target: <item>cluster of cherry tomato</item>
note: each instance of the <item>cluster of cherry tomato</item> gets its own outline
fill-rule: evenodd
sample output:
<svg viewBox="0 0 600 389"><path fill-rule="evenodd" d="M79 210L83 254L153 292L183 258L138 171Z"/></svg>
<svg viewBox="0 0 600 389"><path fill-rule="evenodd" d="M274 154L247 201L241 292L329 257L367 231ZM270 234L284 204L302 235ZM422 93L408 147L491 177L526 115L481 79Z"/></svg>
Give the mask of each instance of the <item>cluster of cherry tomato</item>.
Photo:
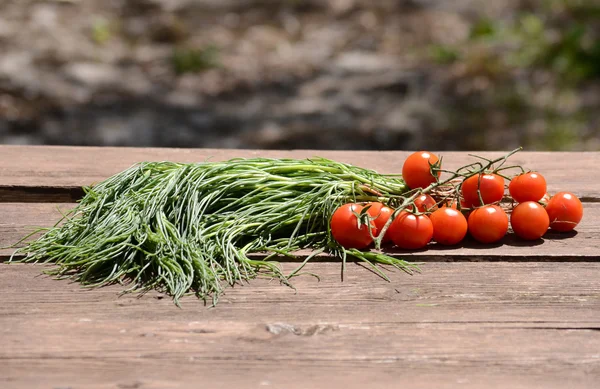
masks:
<svg viewBox="0 0 600 389"><path fill-rule="evenodd" d="M398 213L385 232L382 242L390 242L402 249L419 249L425 247L432 240L442 245L455 245L460 243L468 233L476 240L482 243L492 243L500 241L507 233L510 225L515 235L524 240L535 240L540 238L550 229L561 232L572 231L582 219L583 209L581 202L573 193L561 192L551 197L546 193L546 182L543 176L536 172L524 172L511 179L508 188L510 196L505 196L505 178L495 172L479 172L461 179L458 188L459 196L448 196L437 200L429 194L419 193L418 189L434 189L439 179L440 161L434 154L427 152L417 152L408 157L403 166L402 175L408 187L416 192L411 204ZM351 203L339 207L333 214L330 225L332 236L342 247L361 249L369 247L382 231L395 210L382 203L373 202L365 204ZM438 170L436 178L433 173Z"/></svg>

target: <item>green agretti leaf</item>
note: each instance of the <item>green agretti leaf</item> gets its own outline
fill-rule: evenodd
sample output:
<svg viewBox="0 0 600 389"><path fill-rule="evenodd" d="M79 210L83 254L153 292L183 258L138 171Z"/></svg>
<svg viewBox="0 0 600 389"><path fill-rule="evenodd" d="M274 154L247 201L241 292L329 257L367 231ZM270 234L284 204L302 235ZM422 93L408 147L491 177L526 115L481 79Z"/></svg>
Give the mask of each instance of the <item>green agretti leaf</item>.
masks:
<svg viewBox="0 0 600 389"><path fill-rule="evenodd" d="M274 277L289 285L289 279L298 274L311 255L290 275L284 275L275 259L280 256L293 256L298 249L311 248L316 253L326 252L346 260L347 254L372 265L376 263L390 265L410 272L413 267L409 263L381 254L346 251L331 238L328 224L333 211L341 204L351 201L384 201L406 203L402 196L408 189L400 177L382 175L373 171L321 158L304 160L255 158L206 163L184 164L168 162L148 162L138 164L86 190L84 198L59 224L49 229L38 239L17 250L14 254L25 254L24 262L43 262L56 264L49 273L59 277L68 277L88 286L100 286L116 283L130 283L125 292L144 292L153 288L168 293L176 302L186 294L193 293L203 300L211 299L215 305L224 287L260 276ZM255 259L257 253L267 253L267 258Z"/></svg>

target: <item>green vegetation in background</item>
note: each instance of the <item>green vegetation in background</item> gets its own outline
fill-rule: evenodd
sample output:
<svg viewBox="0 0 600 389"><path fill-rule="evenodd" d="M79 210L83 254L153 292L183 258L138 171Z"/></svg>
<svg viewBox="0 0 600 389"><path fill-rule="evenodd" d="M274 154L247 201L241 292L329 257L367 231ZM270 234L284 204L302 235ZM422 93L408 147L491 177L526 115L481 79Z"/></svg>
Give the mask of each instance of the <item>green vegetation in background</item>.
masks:
<svg viewBox="0 0 600 389"><path fill-rule="evenodd" d="M506 117L506 126L523 129L535 121L543 123L543 132L534 137L524 135L522 139L531 147L553 150L564 150L576 145L591 124L591 115L582 108L577 112L565 112L563 96L572 96L582 100L581 92L588 84L600 81L600 2L592 0L548 0L535 2L528 10L520 13L513 20L494 20L483 18L473 22L468 39L456 45L433 45L429 50L430 58L435 62L446 67L459 63L464 70L462 83L483 76L489 84L485 89L474 93L479 95L462 98L453 109L459 109L472 118L471 125L475 128L488 128L492 115ZM539 94L542 89L550 95L551 99L540 99ZM458 128L465 124L459 120L454 126Z"/></svg>
<svg viewBox="0 0 600 389"><path fill-rule="evenodd" d="M600 19L600 5L591 5L591 1L574 2L562 0L549 3L564 3L570 12L566 15L551 6L542 7L539 13L522 13L513 22L495 21L484 18L477 21L472 25L468 41L456 46L444 45L432 45L430 53L434 61L443 64L452 63L459 60L469 61L473 56L470 50L477 45L477 54L487 50L488 60L497 56L493 55L500 49L505 55L497 57L507 69L528 68L542 68L553 72L562 82L579 82L594 78L600 78L600 41L598 20L590 20L591 15ZM580 19L572 20L574 15L579 15ZM580 3L580 7L573 4Z"/></svg>
<svg viewBox="0 0 600 389"><path fill-rule="evenodd" d="M531 141L534 145L538 143L551 150L567 150L578 141L578 136L572 129L579 124L577 118L557 118L551 116L548 121L549 125L542 138Z"/></svg>
<svg viewBox="0 0 600 389"><path fill-rule="evenodd" d="M444 45L432 45L430 48L430 55L434 61L440 64L450 64L456 62L460 58L460 54L459 50L450 46Z"/></svg>
<svg viewBox="0 0 600 389"><path fill-rule="evenodd" d="M216 46L210 45L200 49L186 48L176 48L173 53L172 60L173 68L177 74L192 73L196 73L221 66L219 55L219 50Z"/></svg>
<svg viewBox="0 0 600 389"><path fill-rule="evenodd" d="M102 45L108 42L112 38L113 32L112 34L111 24L106 19L102 18L97 18L93 23L91 29L92 40L97 44Z"/></svg>

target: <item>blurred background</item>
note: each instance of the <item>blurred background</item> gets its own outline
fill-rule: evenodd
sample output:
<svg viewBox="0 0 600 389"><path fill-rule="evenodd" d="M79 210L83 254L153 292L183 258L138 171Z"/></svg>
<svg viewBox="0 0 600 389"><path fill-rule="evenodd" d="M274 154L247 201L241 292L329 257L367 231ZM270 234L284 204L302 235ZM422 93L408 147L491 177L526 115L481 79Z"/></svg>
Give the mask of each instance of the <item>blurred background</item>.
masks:
<svg viewBox="0 0 600 389"><path fill-rule="evenodd" d="M0 144L25 144L256 148L502 150L523 146L529 150L600 150L600 0L187 0L0 0Z"/></svg>

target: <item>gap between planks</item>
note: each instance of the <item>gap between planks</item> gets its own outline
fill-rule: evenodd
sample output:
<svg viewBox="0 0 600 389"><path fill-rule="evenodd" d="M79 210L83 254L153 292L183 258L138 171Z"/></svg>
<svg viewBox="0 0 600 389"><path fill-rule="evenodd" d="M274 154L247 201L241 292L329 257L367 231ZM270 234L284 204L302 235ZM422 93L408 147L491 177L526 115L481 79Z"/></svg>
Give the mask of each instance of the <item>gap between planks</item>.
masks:
<svg viewBox="0 0 600 389"><path fill-rule="evenodd" d="M218 161L241 157L304 158L319 156L353 164L387 174L401 172L402 162L411 153L407 151L343 151L321 150L272 150L136 148L40 146L0 146L0 158L3 168L0 172L0 202L74 202L83 195L82 187L97 183L141 161L156 161L199 162L210 160ZM547 178L549 193L565 190L573 192L586 202L600 202L600 181L594 180L589 173L600 161L600 152L518 152L508 162L521 165L528 169L540 171ZM477 160L466 152L437 152L444 157L445 168L454 169ZM507 152L474 152L493 159L502 156ZM579 166L575 170L563 161L576 158Z"/></svg>

